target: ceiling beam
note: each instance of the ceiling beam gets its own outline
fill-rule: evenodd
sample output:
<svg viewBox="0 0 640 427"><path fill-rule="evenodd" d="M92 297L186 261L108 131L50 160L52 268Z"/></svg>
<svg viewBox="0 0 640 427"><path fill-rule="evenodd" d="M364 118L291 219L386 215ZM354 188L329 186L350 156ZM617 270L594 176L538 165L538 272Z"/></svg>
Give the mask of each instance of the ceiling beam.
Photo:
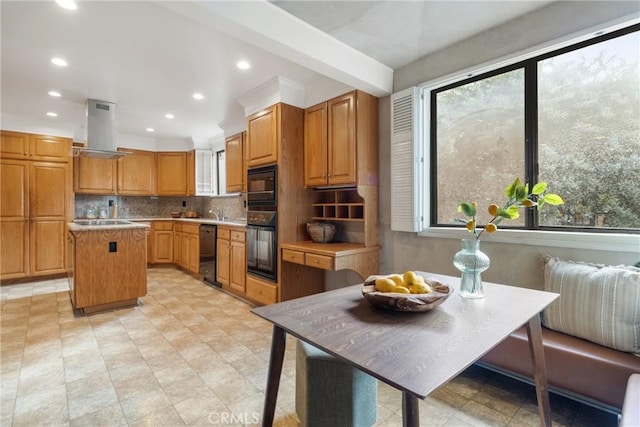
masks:
<svg viewBox="0 0 640 427"><path fill-rule="evenodd" d="M220 31L317 72L327 77L377 96L386 96L393 92L393 69L332 37L265 0L255 1L196 1L174 2L156 1L157 4L188 17L213 30Z"/></svg>

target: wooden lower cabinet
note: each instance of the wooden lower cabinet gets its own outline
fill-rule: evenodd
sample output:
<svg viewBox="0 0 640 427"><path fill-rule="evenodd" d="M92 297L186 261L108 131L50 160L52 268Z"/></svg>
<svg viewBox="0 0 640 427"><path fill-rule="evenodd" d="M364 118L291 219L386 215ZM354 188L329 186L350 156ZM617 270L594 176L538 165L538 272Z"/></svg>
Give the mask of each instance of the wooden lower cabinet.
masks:
<svg viewBox="0 0 640 427"><path fill-rule="evenodd" d="M246 275L246 296L250 299L258 303L266 305L277 303L277 288L275 284L261 280L261 279L251 275Z"/></svg>
<svg viewBox="0 0 640 427"><path fill-rule="evenodd" d="M153 221L151 235L150 263L174 263L174 226L173 221Z"/></svg>
<svg viewBox="0 0 640 427"><path fill-rule="evenodd" d="M242 229L234 229L218 226L217 249L217 275L216 279L221 284L224 289L232 290L236 293L243 295L245 294L246 278L246 231Z"/></svg>
<svg viewBox="0 0 640 427"><path fill-rule="evenodd" d="M199 224L177 222L174 226L173 242L174 256L174 263L188 271L194 273L198 273L199 269Z"/></svg>

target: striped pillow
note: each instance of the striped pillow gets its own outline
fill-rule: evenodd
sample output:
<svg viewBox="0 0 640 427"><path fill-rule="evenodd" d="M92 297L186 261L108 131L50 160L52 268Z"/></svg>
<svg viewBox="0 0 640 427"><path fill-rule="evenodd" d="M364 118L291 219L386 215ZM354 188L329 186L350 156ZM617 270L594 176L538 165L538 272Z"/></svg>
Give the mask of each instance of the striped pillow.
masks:
<svg viewBox="0 0 640 427"><path fill-rule="evenodd" d="M544 290L559 293L560 297L544 310L542 324L548 328L591 341L595 343L625 352L640 353L640 268L621 266L606 266L568 261L544 255Z"/></svg>

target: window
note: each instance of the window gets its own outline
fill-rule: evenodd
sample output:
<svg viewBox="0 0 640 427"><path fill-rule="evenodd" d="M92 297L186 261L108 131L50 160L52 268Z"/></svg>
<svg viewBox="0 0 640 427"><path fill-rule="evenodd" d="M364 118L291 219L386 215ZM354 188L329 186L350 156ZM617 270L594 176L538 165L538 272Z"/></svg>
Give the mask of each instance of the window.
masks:
<svg viewBox="0 0 640 427"><path fill-rule="evenodd" d="M548 181L552 192L562 196L566 204L537 212L530 209L516 221L504 221L500 227L554 230L640 231L640 26L636 25L627 29L431 90L425 98L430 103L431 187L431 226L455 226L456 208L460 201L476 201L481 206L505 202L504 189L516 177L532 182ZM490 217L478 215L479 223L486 223Z"/></svg>

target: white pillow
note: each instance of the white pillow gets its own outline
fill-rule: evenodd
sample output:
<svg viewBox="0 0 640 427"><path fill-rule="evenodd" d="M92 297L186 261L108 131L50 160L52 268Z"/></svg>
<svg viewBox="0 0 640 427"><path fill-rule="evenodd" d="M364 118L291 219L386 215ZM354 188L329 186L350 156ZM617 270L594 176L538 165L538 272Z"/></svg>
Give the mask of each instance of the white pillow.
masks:
<svg viewBox="0 0 640 427"><path fill-rule="evenodd" d="M591 341L595 343L625 352L640 353L640 268L624 266L609 266L567 261L544 254L544 290L559 293L560 297L544 310L542 324L548 328Z"/></svg>

